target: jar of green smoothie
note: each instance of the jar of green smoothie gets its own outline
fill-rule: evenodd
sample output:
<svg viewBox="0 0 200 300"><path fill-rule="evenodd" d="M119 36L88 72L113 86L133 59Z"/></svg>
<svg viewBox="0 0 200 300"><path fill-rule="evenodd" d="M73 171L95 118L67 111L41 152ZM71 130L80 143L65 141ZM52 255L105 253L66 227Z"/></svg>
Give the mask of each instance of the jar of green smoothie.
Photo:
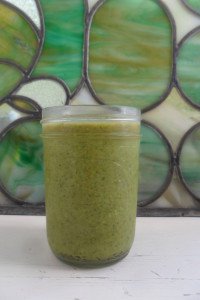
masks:
<svg viewBox="0 0 200 300"><path fill-rule="evenodd" d="M96 105L98 106L76 106L56 107L44 109L42 123L43 129L45 171L46 208L47 222L47 232L49 244L55 255L63 261L77 265L94 266L112 263L121 259L127 255L133 243L135 227L138 186L138 170L140 135L140 113L136 108L127 107Z"/></svg>

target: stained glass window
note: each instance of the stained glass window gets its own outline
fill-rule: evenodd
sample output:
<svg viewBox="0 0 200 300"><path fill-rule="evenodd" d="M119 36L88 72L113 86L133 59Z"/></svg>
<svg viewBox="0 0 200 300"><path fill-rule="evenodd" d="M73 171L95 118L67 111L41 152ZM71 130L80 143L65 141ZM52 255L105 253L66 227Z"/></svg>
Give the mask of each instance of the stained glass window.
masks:
<svg viewBox="0 0 200 300"><path fill-rule="evenodd" d="M0 212L5 213L11 212L38 213L44 212L43 149L42 145L40 120L42 108L53 106L88 104L107 104L136 106L142 110L142 136L140 160L139 214L144 215L170 214L183 215L200 214L200 77L199 72L200 62L200 0L148 0L98 0L5 0L0 2L0 154Z"/></svg>

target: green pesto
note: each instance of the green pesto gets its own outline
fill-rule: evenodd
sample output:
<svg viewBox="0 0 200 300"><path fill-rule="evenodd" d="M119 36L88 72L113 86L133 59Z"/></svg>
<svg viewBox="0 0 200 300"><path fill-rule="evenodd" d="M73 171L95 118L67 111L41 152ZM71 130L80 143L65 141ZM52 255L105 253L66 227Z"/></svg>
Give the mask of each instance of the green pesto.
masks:
<svg viewBox="0 0 200 300"><path fill-rule="evenodd" d="M121 258L128 253L133 242L134 236L137 198L138 176L139 134L139 124L132 122L102 122L68 123L45 124L43 130L44 140L46 207L48 240L53 251L57 256L65 261L77 264L95 265L112 262Z"/></svg>
<svg viewBox="0 0 200 300"><path fill-rule="evenodd" d="M40 0L43 11L45 23L45 40L41 56L33 74L35 76L39 76L43 75L50 76L55 76L63 80L68 85L71 90L75 89L80 81L82 76L83 53L84 29L84 5L83 0L61 0L57 1L53 0Z"/></svg>
<svg viewBox="0 0 200 300"><path fill-rule="evenodd" d="M189 37L182 45L179 52L177 60L177 74L178 80L182 90L188 98L190 98L193 103L199 105L200 105L200 75L199 71L200 65L200 33L198 32L192 36Z"/></svg>
<svg viewBox="0 0 200 300"><path fill-rule="evenodd" d="M194 10L198 12L199 14L200 12L200 1L198 0L185 0L185 3Z"/></svg>
<svg viewBox="0 0 200 300"><path fill-rule="evenodd" d="M141 133L142 139L141 137L140 160L140 169L139 192L139 204L143 204L147 203L149 199L153 198L157 193L163 186L164 182L165 182L169 171L170 159L170 154L167 147L166 143L156 131L152 128L148 126L143 124L141 129Z"/></svg>
<svg viewBox="0 0 200 300"><path fill-rule="evenodd" d="M34 31L28 22L28 21L7 4L5 3L0 3L0 39L1 43L0 50L0 59L5 59L11 61L20 65L25 71L29 68L31 64L36 51L37 51L38 45L37 37Z"/></svg>
<svg viewBox="0 0 200 300"><path fill-rule="evenodd" d="M101 100L107 104L123 105L134 106L143 109L148 107L156 103L166 91L171 81L173 59L172 50L172 28L168 17L161 6L156 1L136 0L108 0L99 8L94 16L90 31L89 58L89 75L92 86Z"/></svg>
<svg viewBox="0 0 200 300"><path fill-rule="evenodd" d="M0 143L0 179L6 189L10 194L12 196L19 199L23 203L37 204L43 202L44 198L43 169L43 150L42 141L40 137L41 131L41 126L39 122L28 122L18 125L7 133L3 140Z"/></svg>
<svg viewBox="0 0 200 300"><path fill-rule="evenodd" d="M183 146L180 158L180 168L184 179L188 187L193 193L196 197L200 198L200 154L199 156L200 150L200 128L197 128L188 136Z"/></svg>
<svg viewBox="0 0 200 300"><path fill-rule="evenodd" d="M20 70L17 68L13 66L6 64L0 63L0 100L7 96L20 82L23 78L23 76Z"/></svg>

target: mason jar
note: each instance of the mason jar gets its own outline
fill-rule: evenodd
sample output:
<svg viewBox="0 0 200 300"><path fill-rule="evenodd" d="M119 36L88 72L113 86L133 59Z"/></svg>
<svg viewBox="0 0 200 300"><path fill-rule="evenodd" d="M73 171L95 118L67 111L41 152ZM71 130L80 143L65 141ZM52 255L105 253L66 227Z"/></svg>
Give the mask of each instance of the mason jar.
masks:
<svg viewBox="0 0 200 300"><path fill-rule="evenodd" d="M65 262L78 265L93 266L112 263L121 259L127 255L132 245L134 239L138 186L138 170L140 135L140 111L135 108L129 107L95 105L97 106L76 106L56 107L44 109L42 122L44 147L46 205L47 227L47 234L50 247L56 256Z"/></svg>

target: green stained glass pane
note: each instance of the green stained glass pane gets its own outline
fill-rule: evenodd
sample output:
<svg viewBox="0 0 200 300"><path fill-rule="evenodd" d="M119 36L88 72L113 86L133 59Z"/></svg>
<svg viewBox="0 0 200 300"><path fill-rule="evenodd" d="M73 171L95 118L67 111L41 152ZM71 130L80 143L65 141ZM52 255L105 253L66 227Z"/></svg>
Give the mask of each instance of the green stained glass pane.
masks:
<svg viewBox="0 0 200 300"><path fill-rule="evenodd" d="M200 13L200 1L198 0L184 0L185 4L187 5L192 9L199 13Z"/></svg>
<svg viewBox="0 0 200 300"><path fill-rule="evenodd" d="M10 130L0 143L0 179L4 187L9 194L23 203L28 203L35 204L43 202L44 196L43 171L43 151L42 140L40 136L41 132L41 126L39 121L28 121L30 122L23 123Z"/></svg>
<svg viewBox="0 0 200 300"><path fill-rule="evenodd" d="M45 26L45 38L43 50L39 61L33 74L37 76L43 75L50 76L55 76L65 81L71 90L74 90L80 81L82 76L83 55L84 33L84 4L83 0L61 0L57 1L53 0L40 0L44 14Z"/></svg>
<svg viewBox="0 0 200 300"><path fill-rule="evenodd" d="M39 108L37 103L34 103L34 102L32 99L31 102L28 100L26 100L19 96L14 96L16 97L11 99L13 100L11 100L14 105L19 111L21 110L29 113L38 112Z"/></svg>
<svg viewBox="0 0 200 300"><path fill-rule="evenodd" d="M149 203L163 193L166 188L169 179L171 159L169 148L166 142L159 133L155 129L148 125L144 124L142 126L142 135L140 155L140 173L139 196L139 206L145 205Z"/></svg>
<svg viewBox="0 0 200 300"><path fill-rule="evenodd" d="M142 109L147 108L159 101L168 88L171 80L173 60L172 53L172 28L168 17L161 6L156 1L136 0L108 0L99 8L94 16L91 26L90 34L89 59L89 77L94 90L99 98L106 104L125 105L135 106Z"/></svg>
<svg viewBox="0 0 200 300"><path fill-rule="evenodd" d="M15 89L23 78L23 75L19 69L14 66L6 64L4 64L0 62L0 100L6 96Z"/></svg>
<svg viewBox="0 0 200 300"><path fill-rule="evenodd" d="M181 88L184 93L191 101L192 102L197 105L200 105L200 74L199 70L200 66L200 32L198 32L193 35L189 37L184 42L181 46L179 50L179 52L177 60L177 77Z"/></svg>
<svg viewBox="0 0 200 300"><path fill-rule="evenodd" d="M199 198L200 200L200 126L196 128L195 128L187 137L183 145L180 155L180 162L179 162L181 173L188 189L192 192L194 196Z"/></svg>
<svg viewBox="0 0 200 300"><path fill-rule="evenodd" d="M25 70L28 70L32 63L34 57L36 53L38 46L38 42L36 34L26 19L21 15L17 9L16 10L7 4L3 2L4 3L0 3L0 59L5 59L18 64Z"/></svg>
<svg viewBox="0 0 200 300"><path fill-rule="evenodd" d="M200 118L200 110L198 110L187 102L183 100L183 98L177 89L173 88L170 94L164 102L155 109L143 114L143 119L153 124L162 131L163 134L167 137L171 144L173 148L174 152L176 152L181 139L186 132L194 125L199 122Z"/></svg>

